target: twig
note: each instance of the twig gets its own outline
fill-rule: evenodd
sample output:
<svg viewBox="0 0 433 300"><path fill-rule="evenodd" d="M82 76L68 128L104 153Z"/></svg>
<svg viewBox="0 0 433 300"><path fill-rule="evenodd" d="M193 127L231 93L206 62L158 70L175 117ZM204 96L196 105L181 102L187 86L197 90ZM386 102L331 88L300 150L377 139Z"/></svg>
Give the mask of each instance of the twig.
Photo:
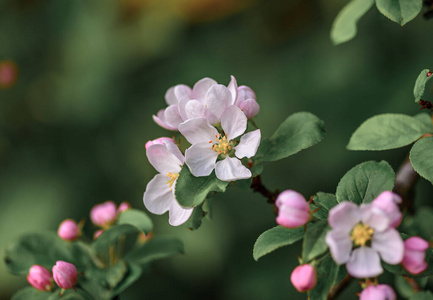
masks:
<svg viewBox="0 0 433 300"><path fill-rule="evenodd" d="M260 175L257 175L257 176L253 178L251 186L254 192L257 192L264 196L264 197L268 199L267 202L271 204L275 204L276 199L279 193L278 189L274 192L269 191L262 183Z"/></svg>
<svg viewBox="0 0 433 300"><path fill-rule="evenodd" d="M351 282L352 278L350 275L346 275L346 277L336 286L332 287L328 294L327 300L331 300L336 298L340 292L346 288Z"/></svg>

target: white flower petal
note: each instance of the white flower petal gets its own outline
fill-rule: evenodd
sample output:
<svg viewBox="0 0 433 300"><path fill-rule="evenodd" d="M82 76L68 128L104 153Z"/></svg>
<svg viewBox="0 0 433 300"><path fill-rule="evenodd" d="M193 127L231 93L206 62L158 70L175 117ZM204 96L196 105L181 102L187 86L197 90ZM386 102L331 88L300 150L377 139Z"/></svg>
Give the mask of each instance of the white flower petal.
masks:
<svg viewBox="0 0 433 300"><path fill-rule="evenodd" d="M256 100L252 99L247 99L238 105L238 106L244 113L248 119L252 118L258 114L260 110L260 107Z"/></svg>
<svg viewBox="0 0 433 300"><path fill-rule="evenodd" d="M169 105L178 104L178 100L174 92L175 88L174 86L170 88L169 88L166 93L165 96L166 103Z"/></svg>
<svg viewBox="0 0 433 300"><path fill-rule="evenodd" d="M380 261L379 255L376 251L369 247L361 247L354 250L349 260L346 264L346 268L349 274L354 277L359 278L372 278L380 275L383 271Z"/></svg>
<svg viewBox="0 0 433 300"><path fill-rule="evenodd" d="M174 88L174 93L178 101L179 101L184 98L192 99L191 98L192 91L191 88L189 86L181 84L182 85L176 85Z"/></svg>
<svg viewBox="0 0 433 300"><path fill-rule="evenodd" d="M212 145L206 142L204 143L200 143L194 144L186 150L185 155L185 162L188 166L192 174L197 177L202 176L206 176L210 175L215 167L215 162L219 154L211 149Z"/></svg>
<svg viewBox="0 0 433 300"><path fill-rule="evenodd" d="M235 105L240 106L240 104L248 99L252 99L256 100L256 95L255 93L250 87L246 86L242 85L244 86L239 86L237 92L237 97Z"/></svg>
<svg viewBox="0 0 433 300"><path fill-rule="evenodd" d="M168 178L167 176L161 174L157 174L147 185L146 190L143 196L143 201L146 208L151 212L155 214L162 214L170 209L172 203L175 199L173 193L170 189L169 185L167 184Z"/></svg>
<svg viewBox="0 0 433 300"><path fill-rule="evenodd" d="M363 204L360 206L361 214L361 221L365 224L371 227L377 231L383 231L387 229L390 225L390 220L386 214L385 215L384 211L374 205L370 204Z"/></svg>
<svg viewBox="0 0 433 300"><path fill-rule="evenodd" d="M183 120L180 115L178 107L178 105L171 105L167 107L164 114L166 123L170 126L174 128L177 128L183 121Z"/></svg>
<svg viewBox="0 0 433 300"><path fill-rule="evenodd" d="M207 142L211 141L214 142L216 137L214 136L217 135L218 137L218 131L214 127L210 125L207 119L203 118L196 118L187 120L179 125L179 130L182 134L188 141L189 143L193 144ZM209 148L211 146L209 143Z"/></svg>
<svg viewBox="0 0 433 300"><path fill-rule="evenodd" d="M228 106L232 104L232 95L229 89L223 85L213 85L209 90L207 94L206 99L204 104L210 111L213 114L219 119L220 119L224 111Z"/></svg>
<svg viewBox="0 0 433 300"><path fill-rule="evenodd" d="M218 179L225 181L233 181L243 179L247 179L252 176L251 171L243 165L239 159L230 157L226 157L225 159L216 163L215 169L215 173Z"/></svg>
<svg viewBox="0 0 433 300"><path fill-rule="evenodd" d="M166 145L167 149L177 157L181 163L183 166L185 159L182 153L176 144L172 142L168 141L164 141L162 142Z"/></svg>
<svg viewBox="0 0 433 300"><path fill-rule="evenodd" d="M193 98L198 100L200 101L204 101L208 92L211 87L218 84L216 81L210 78L204 78L200 80L194 85L192 94Z"/></svg>
<svg viewBox="0 0 433 300"><path fill-rule="evenodd" d="M343 231L349 233L358 222L360 221L361 217L360 209L357 205L353 203L348 201L344 201L334 207L329 211L328 220L329 225L334 229L336 229L339 231Z"/></svg>
<svg viewBox="0 0 433 300"><path fill-rule="evenodd" d="M165 121L165 115L164 117L165 110L160 110L157 115L158 116L153 115L153 120L160 126L168 130L177 130L177 127L175 127L168 125Z"/></svg>
<svg viewBox="0 0 433 300"><path fill-rule="evenodd" d="M383 232L374 233L372 240L372 248L378 252L381 256L382 260L390 264L396 264L400 263L403 259L404 251L404 244L402 239L399 233L396 229L391 228Z"/></svg>
<svg viewBox="0 0 433 300"><path fill-rule="evenodd" d="M238 158L248 157L247 158L253 157L256 153L260 143L261 138L261 134L260 129L257 129L257 130L250 132L247 133L241 137L240 142L235 148L236 151L235 154Z"/></svg>
<svg viewBox="0 0 433 300"><path fill-rule="evenodd" d="M327 233L325 240L330 250L332 256L334 260L337 264L344 264L349 260L352 247L352 240L350 239L350 235L346 232L339 231L335 230L332 230Z"/></svg>
<svg viewBox="0 0 433 300"><path fill-rule="evenodd" d="M238 88L237 82L234 76L231 75L231 80L228 86L227 86L230 91L232 94L232 100L231 104L233 104L235 103L237 98Z"/></svg>
<svg viewBox="0 0 433 300"><path fill-rule="evenodd" d="M187 97L186 97L179 99L178 107L181 117L185 122L188 118L186 114L185 108L188 102L192 100Z"/></svg>
<svg viewBox="0 0 433 300"><path fill-rule="evenodd" d="M177 156L168 150L166 145L156 144L149 146L146 152L149 161L154 168L160 173L165 175L169 172L175 173L179 173L181 169L181 166L183 163Z"/></svg>
<svg viewBox="0 0 433 300"><path fill-rule="evenodd" d="M206 118L206 108L202 103L197 100L191 100L187 102L185 106L185 112L187 119L198 118Z"/></svg>
<svg viewBox="0 0 433 300"><path fill-rule="evenodd" d="M192 213L194 208L185 208L179 205L179 203L175 200L174 200L169 210L169 224L173 226L178 226L186 222L190 217Z"/></svg>
<svg viewBox="0 0 433 300"><path fill-rule="evenodd" d="M224 112L221 118L221 126L227 136L227 140L231 140L239 136L245 132L247 127L247 118L243 112L235 105L230 105Z"/></svg>

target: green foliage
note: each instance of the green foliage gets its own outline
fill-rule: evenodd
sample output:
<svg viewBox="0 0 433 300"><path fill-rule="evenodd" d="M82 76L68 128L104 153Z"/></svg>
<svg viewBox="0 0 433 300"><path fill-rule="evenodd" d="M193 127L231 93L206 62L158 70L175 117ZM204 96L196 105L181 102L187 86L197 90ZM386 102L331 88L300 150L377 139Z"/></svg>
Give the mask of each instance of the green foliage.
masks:
<svg viewBox="0 0 433 300"><path fill-rule="evenodd" d="M407 299L414 295L415 293L413 287L408 281L409 280L415 280L418 285L422 288L425 287L426 283L427 283L428 279L427 277L421 278L413 279L409 277L397 276L395 276L395 284L396 290L400 295L406 299Z"/></svg>
<svg viewBox="0 0 433 300"><path fill-rule="evenodd" d="M298 241L303 238L305 228L301 227L293 229L289 229L281 226L278 226L273 228L266 231L259 236L255 243L253 252L253 256L256 261L263 256L268 254L273 251L281 247L289 245L294 243Z"/></svg>
<svg viewBox="0 0 433 300"><path fill-rule="evenodd" d="M119 216L117 222L118 225L127 224L131 225L135 227L146 234L153 230L153 224L150 218L143 211L131 208L119 214Z"/></svg>
<svg viewBox="0 0 433 300"><path fill-rule="evenodd" d="M376 5L379 11L385 16L391 20L401 25L402 26L412 20L418 15L422 8L422 0L376 0Z"/></svg>
<svg viewBox="0 0 433 300"><path fill-rule="evenodd" d="M196 177L192 175L188 167L184 165L181 170L178 177L175 188L175 195L177 200L182 206L189 207L194 207L201 204L206 199L207 195L211 192L224 192L229 182L220 181L216 176L214 172L209 176L203 177Z"/></svg>
<svg viewBox="0 0 433 300"><path fill-rule="evenodd" d="M33 265L38 264L43 266L50 270L56 263L56 261L61 260L73 263L79 270L83 266L88 263L89 259L85 252L75 243L61 240L55 232L42 232L40 233L26 234L19 239L6 250L6 254L4 260L7 267L10 272L23 275L27 274L29 269Z"/></svg>
<svg viewBox="0 0 433 300"><path fill-rule="evenodd" d="M413 226L416 231L414 234L419 235L425 239L428 240L433 240L433 227L431 221L432 219L433 221L433 209L430 207L421 207L417 210L416 214L413 219Z"/></svg>
<svg viewBox="0 0 433 300"><path fill-rule="evenodd" d="M118 225L110 228L110 229L104 231L95 241L92 245L92 247L95 251L100 253L106 251L110 245L114 243L119 240L119 238L123 236L128 234L140 232L138 228L132 225L128 224L121 224L123 225Z"/></svg>
<svg viewBox="0 0 433 300"><path fill-rule="evenodd" d="M203 205L204 207L204 203L208 202L207 200L202 204L200 205L195 207L191 215L191 217L182 225L184 226L191 230L194 230L198 229L201 225L205 217L208 216L209 212L205 211Z"/></svg>
<svg viewBox="0 0 433 300"><path fill-rule="evenodd" d="M120 261L115 264L107 268L103 269L98 268L94 267L92 268L88 268L85 272L85 277L90 279L94 282L103 287L107 289L112 289L118 285L122 280L127 270L127 267L124 261Z"/></svg>
<svg viewBox="0 0 433 300"><path fill-rule="evenodd" d="M415 101L417 103L423 98L425 97L424 93L426 89L426 85L429 80L431 80L432 76L427 76L430 71L431 70L425 69L423 70L422 70L417 79L415 83L414 90L413 92ZM425 100L430 100L428 99L422 99Z"/></svg>
<svg viewBox="0 0 433 300"><path fill-rule="evenodd" d="M292 155L304 149L311 147L321 141L325 136L324 122L314 115L307 112L300 112L291 115L281 124L271 137L262 141L257 153L257 158L263 161L275 161Z"/></svg>
<svg viewBox="0 0 433 300"><path fill-rule="evenodd" d="M60 289L50 292L46 292L40 291L32 287L27 287L20 290L12 296L11 300L56 300L60 299L69 300L92 300L93 298L82 290L78 288L75 292L75 290L69 290L65 291L63 295L60 298Z"/></svg>
<svg viewBox="0 0 433 300"><path fill-rule="evenodd" d="M115 296L119 294L132 284L139 279L142 273L142 268L139 266L133 264L129 264L128 266L128 270L124 277L124 278L116 287L112 292L112 295Z"/></svg>
<svg viewBox="0 0 433 300"><path fill-rule="evenodd" d="M354 167L346 173L340 181L337 187L336 196L338 202L346 201L350 201L358 204L371 202L375 198L382 192L388 190L393 190L395 179L395 173L389 164L385 161L377 162L373 161L369 161L360 164Z"/></svg>
<svg viewBox="0 0 433 300"><path fill-rule="evenodd" d="M428 126L417 118L401 114L381 114L367 119L353 134L346 149L353 150L384 150L402 147L410 144L420 138L424 134L432 132L432 125Z"/></svg>
<svg viewBox="0 0 433 300"><path fill-rule="evenodd" d="M338 204L338 202L335 195L330 193L318 192L314 197L313 195L314 206L315 207L311 209L320 208L314 215L317 218L321 220L327 220L328 214L330 209Z"/></svg>
<svg viewBox="0 0 433 300"><path fill-rule="evenodd" d="M386 263L382 262L382 264L386 270L394 274L398 275L402 275L416 278L420 278L424 277L431 276L433 275L433 249L429 248L426 252L426 261L428 265L427 269L421 273L417 275L414 275L408 272L401 264L395 265L390 265Z"/></svg>
<svg viewBox="0 0 433 300"><path fill-rule="evenodd" d="M373 0L352 0L339 12L333 23L331 31L331 39L333 43L337 45L348 41L355 37L357 30L357 23L362 16L374 5L375 1Z"/></svg>
<svg viewBox="0 0 433 300"><path fill-rule="evenodd" d="M309 223L307 229L304 240L303 244L303 248L302 257L304 264L309 262L318 256L322 254L328 249L327 245L325 241L326 234L329 228L326 221L321 221L314 223Z"/></svg>
<svg viewBox="0 0 433 300"><path fill-rule="evenodd" d="M165 237L155 237L139 245L134 248L125 256L125 260L133 264L142 265L150 262L154 260L169 257L176 254L184 253L184 247L183 243L179 240L175 238Z"/></svg>
<svg viewBox="0 0 433 300"><path fill-rule="evenodd" d="M317 282L316 286L310 291L308 293L309 299L320 300L326 300L329 292L338 274L339 268L335 263L329 254L325 258L321 260L316 266Z"/></svg>
<svg viewBox="0 0 433 300"><path fill-rule="evenodd" d="M429 291L422 291L424 292L419 292L415 294L411 297L410 296L409 300L433 300L433 293L432 293Z"/></svg>
<svg viewBox="0 0 433 300"><path fill-rule="evenodd" d="M409 156L411 164L416 172L426 179L433 183L433 137L425 137L416 142L412 148L410 152L410 156Z"/></svg>

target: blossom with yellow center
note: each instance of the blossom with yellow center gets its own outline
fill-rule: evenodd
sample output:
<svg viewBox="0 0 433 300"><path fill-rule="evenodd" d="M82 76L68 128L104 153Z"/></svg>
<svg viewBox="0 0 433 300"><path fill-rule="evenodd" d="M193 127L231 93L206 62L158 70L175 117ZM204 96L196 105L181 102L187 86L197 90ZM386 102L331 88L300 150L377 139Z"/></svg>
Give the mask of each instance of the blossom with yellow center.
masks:
<svg viewBox="0 0 433 300"><path fill-rule="evenodd" d="M367 242L371 240L372 236L374 233L374 229L370 227L367 225L360 223L358 223L353 229L351 236L351 239L356 245L361 246L365 246Z"/></svg>
<svg viewBox="0 0 433 300"><path fill-rule="evenodd" d="M176 179L178 178L179 174L180 173L176 173L168 172L167 176L170 178L167 182L168 186L169 184L170 190L172 190L172 187Z"/></svg>

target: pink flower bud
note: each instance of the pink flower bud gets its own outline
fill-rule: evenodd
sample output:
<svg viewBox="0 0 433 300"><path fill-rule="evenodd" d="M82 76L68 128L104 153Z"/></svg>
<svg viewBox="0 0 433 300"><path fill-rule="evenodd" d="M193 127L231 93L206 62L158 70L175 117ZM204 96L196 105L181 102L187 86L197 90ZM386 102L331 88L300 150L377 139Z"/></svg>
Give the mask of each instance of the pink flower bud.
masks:
<svg viewBox="0 0 433 300"><path fill-rule="evenodd" d="M314 267L308 264L304 264L299 266L294 269L291 275L290 279L294 287L300 292L305 292L310 290L314 288L317 282L316 273L316 271Z"/></svg>
<svg viewBox="0 0 433 300"><path fill-rule="evenodd" d="M44 291L49 291L52 289L53 285L52 281L53 277L50 271L45 268L45 267L38 265L33 265L29 270L29 272L27 276L27 281L34 287L39 290Z"/></svg>
<svg viewBox="0 0 433 300"><path fill-rule="evenodd" d="M93 237L95 241L103 232L103 230L102 229L98 229L100 230L95 231Z"/></svg>
<svg viewBox="0 0 433 300"><path fill-rule="evenodd" d="M2 61L4 62L0 62L0 88L6 88L4 89L11 87L15 83L17 76L17 68L14 62L10 61Z"/></svg>
<svg viewBox="0 0 433 300"><path fill-rule="evenodd" d="M131 208L131 206L128 202L124 201L126 202L122 202L119 206L117 212L120 213L125 211Z"/></svg>
<svg viewBox="0 0 433 300"><path fill-rule="evenodd" d="M429 247L429 243L423 239L416 236L411 237L404 241L404 255L402 263L406 270L412 274L416 275L421 273L426 270L428 266L425 260L426 251Z"/></svg>
<svg viewBox="0 0 433 300"><path fill-rule="evenodd" d="M147 150L149 146L155 145L156 144L160 144L164 145L165 143L163 142L170 142L175 143L174 139L166 137L162 137L154 140L148 141L145 145L145 149Z"/></svg>
<svg viewBox="0 0 433 300"><path fill-rule="evenodd" d="M106 227L115 222L115 221L117 217L117 211L116 204L112 201L108 201L101 204L96 205L91 209L91 213L90 216L93 223L98 226L102 227Z"/></svg>
<svg viewBox="0 0 433 300"><path fill-rule="evenodd" d="M64 289L68 289L73 288L77 281L77 276L78 276L76 267L72 264L67 262L61 261L57 261L55 267L54 265L52 269L53 275L54 280L60 288Z"/></svg>
<svg viewBox="0 0 433 300"><path fill-rule="evenodd" d="M360 294L360 300L394 300L396 299L396 295L393 289L389 286L385 284L380 284L378 285L371 285L364 289Z"/></svg>
<svg viewBox="0 0 433 300"><path fill-rule="evenodd" d="M400 223L402 218L402 214L398 205L403 201L400 196L390 191L383 191L377 198L372 201L373 206L380 208L388 217L390 220L390 226L396 228Z"/></svg>
<svg viewBox="0 0 433 300"><path fill-rule="evenodd" d="M278 215L275 221L280 225L289 228L296 228L306 224L310 217L310 209L309 205L303 196L299 193L295 191L291 190L286 190L279 194L276 200L276 205L278 209Z"/></svg>
<svg viewBox="0 0 433 300"><path fill-rule="evenodd" d="M78 225L74 220L70 219L66 219L59 225L58 232L59 237L65 240L71 241L76 239L81 235L81 231Z"/></svg>

